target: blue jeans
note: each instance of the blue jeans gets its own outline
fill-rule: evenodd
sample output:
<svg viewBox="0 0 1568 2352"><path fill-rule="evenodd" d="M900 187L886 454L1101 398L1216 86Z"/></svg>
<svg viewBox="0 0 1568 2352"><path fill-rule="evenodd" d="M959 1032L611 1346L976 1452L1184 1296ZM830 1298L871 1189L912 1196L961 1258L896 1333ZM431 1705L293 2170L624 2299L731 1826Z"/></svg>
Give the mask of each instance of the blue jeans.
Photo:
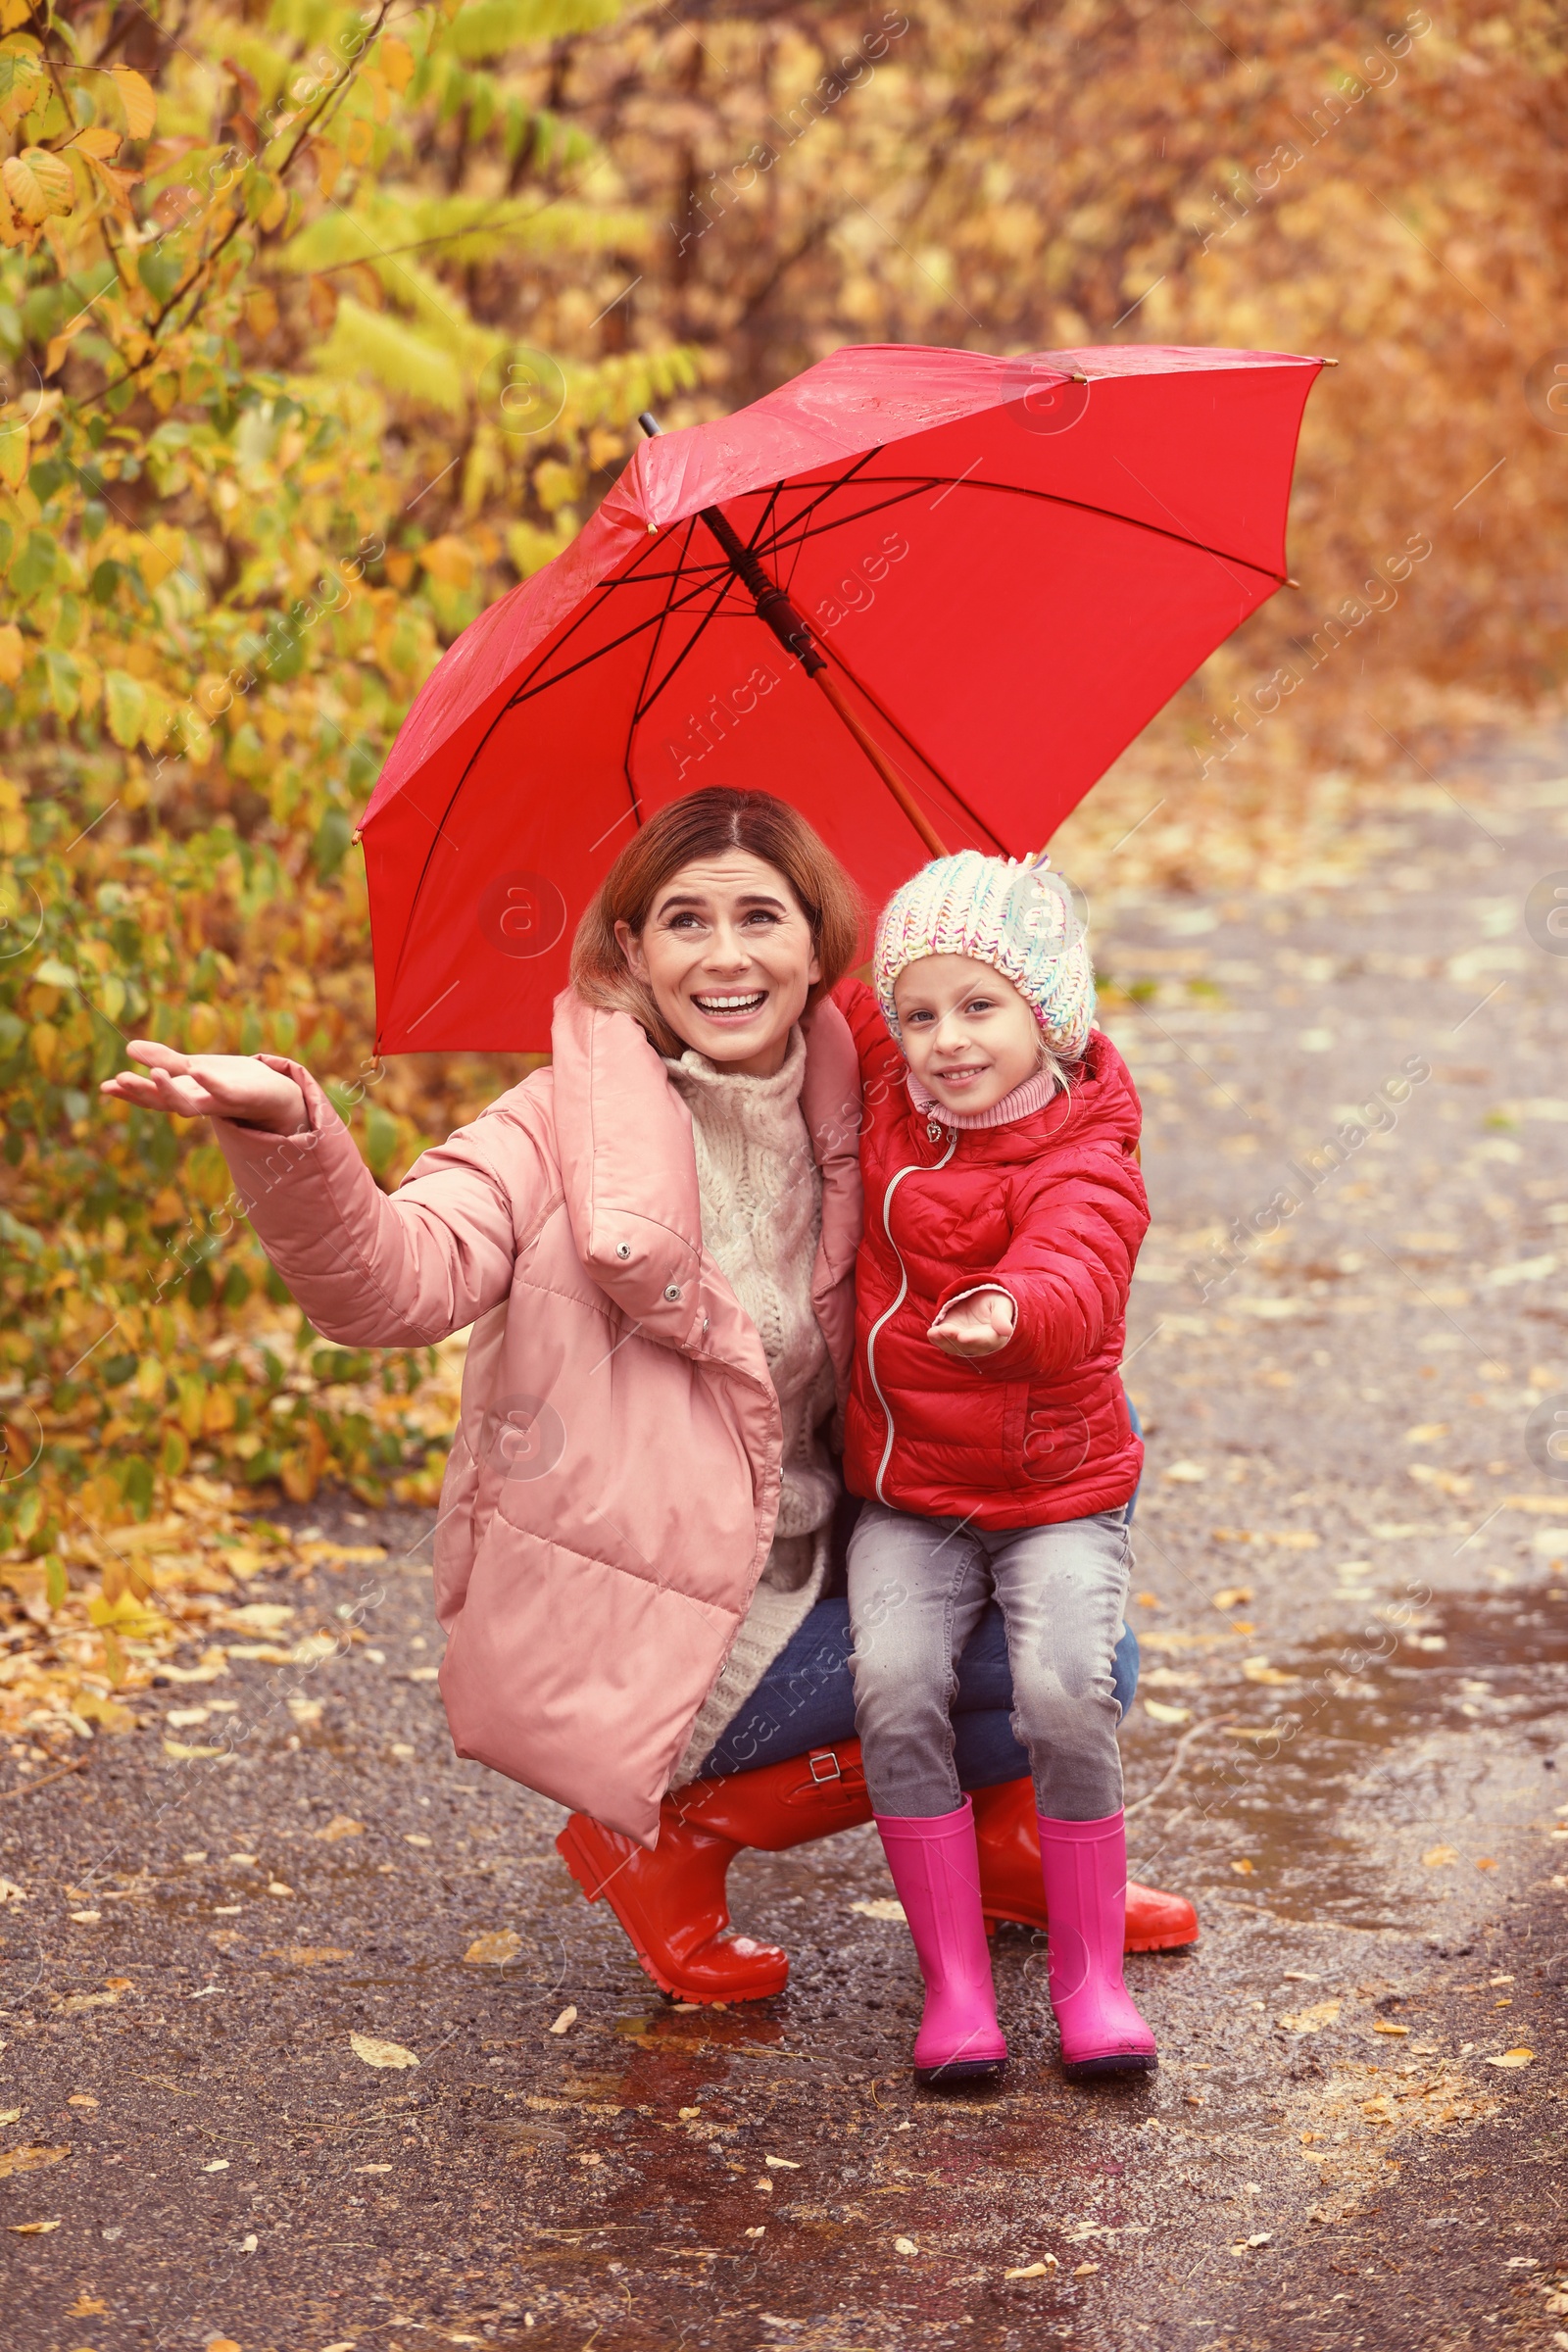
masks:
<svg viewBox="0 0 1568 2352"><path fill-rule="evenodd" d="M856 1738L854 1683L850 1665L853 1646L848 1599L842 1596L816 1602L704 1761L702 1777L725 1777ZM1004 1621L994 1600L984 1610L957 1662L957 1690L953 1702L954 1761L960 1790L979 1788L1030 1776L1030 1758L1012 1730L1013 1694ZM1124 1628L1112 1660L1112 1684L1123 1718L1128 1712L1139 1682L1139 1648L1132 1628ZM1129 1413L1135 1432L1141 1427L1129 1398ZM1130 1526L1137 1502L1136 1493L1126 1511Z"/></svg>
<svg viewBox="0 0 1568 2352"><path fill-rule="evenodd" d="M1122 1781L1117 1733L1121 1712L1110 1673L1128 1589L1129 1542L1125 1506L1056 1524L986 1532L960 1519L917 1516L866 1501L849 1545L849 1576L858 1725L871 1804L878 1815L924 1818L949 1815L960 1802L952 1709L957 1687L957 1663L983 1612L1000 1604L1012 1670L1014 1732L1029 1751L1038 1812L1054 1820L1098 1821L1122 1810Z"/></svg>
<svg viewBox="0 0 1568 2352"><path fill-rule="evenodd" d="M856 1738L854 1682L849 1661L853 1650L848 1599L841 1596L816 1602L703 1763L702 1777L724 1777ZM1012 1731L1013 1696L1004 1624L1000 1607L993 1601L984 1612L957 1664L957 1692L953 1703L954 1758L960 1789L978 1788L1030 1776L1030 1758ZM1137 1690L1139 1663L1137 1638L1128 1627L1116 1648L1112 1671L1116 1697L1124 1715Z"/></svg>

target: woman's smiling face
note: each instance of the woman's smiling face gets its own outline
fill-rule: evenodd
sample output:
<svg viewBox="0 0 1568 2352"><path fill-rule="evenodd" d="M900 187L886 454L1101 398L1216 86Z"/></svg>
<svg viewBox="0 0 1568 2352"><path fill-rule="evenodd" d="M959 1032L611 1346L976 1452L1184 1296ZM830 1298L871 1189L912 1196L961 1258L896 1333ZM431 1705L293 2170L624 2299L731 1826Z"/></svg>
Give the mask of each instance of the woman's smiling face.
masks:
<svg viewBox="0 0 1568 2352"><path fill-rule="evenodd" d="M809 921L783 875L767 862L742 850L692 860L659 889L640 934L621 921L614 930L631 972L649 987L662 1019L684 1045L737 1074L772 1076L783 1066L791 1029L803 1014L809 990L821 975Z"/></svg>

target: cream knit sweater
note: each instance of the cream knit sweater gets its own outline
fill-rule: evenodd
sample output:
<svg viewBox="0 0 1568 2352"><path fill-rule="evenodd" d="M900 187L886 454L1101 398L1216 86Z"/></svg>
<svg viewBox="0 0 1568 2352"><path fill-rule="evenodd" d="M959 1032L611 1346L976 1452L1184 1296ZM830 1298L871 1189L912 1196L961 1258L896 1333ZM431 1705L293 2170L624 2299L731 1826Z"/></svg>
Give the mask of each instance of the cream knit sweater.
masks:
<svg viewBox="0 0 1568 2352"><path fill-rule="evenodd" d="M811 1306L810 1283L821 1229L821 1182L799 1101L807 1063L804 1038L796 1027L778 1075L765 1079L726 1072L692 1050L664 1065L692 1115L704 1243L759 1331L782 1416L782 1483L777 1525L768 1560L719 1677L707 1697L673 1780L689 1781L820 1594L827 1568L829 1527L840 1489L836 1472L817 1433L834 1408L835 1391L831 1357Z"/></svg>

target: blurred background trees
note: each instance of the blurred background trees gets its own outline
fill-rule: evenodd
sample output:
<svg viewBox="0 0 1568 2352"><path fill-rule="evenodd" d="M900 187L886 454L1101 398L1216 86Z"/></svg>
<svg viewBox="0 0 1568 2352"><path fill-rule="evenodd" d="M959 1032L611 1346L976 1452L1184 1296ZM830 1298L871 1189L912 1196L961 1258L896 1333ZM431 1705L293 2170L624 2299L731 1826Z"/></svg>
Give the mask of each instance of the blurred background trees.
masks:
<svg viewBox="0 0 1568 2352"><path fill-rule="evenodd" d="M1007 352L1129 339L1326 351L1342 361L1309 404L1291 547L1298 580L1211 662L1074 820L1081 863L1159 790L1163 806L1121 870L1185 881L1280 873L1380 769L1433 763L1452 738L1559 694L1568 643L1561 551L1568 513L1568 128L1562 18L1549 0L1375 12L1045 0L620 6L620 0L480 0L345 9L315 0L0 0L0 1083L7 1104L0 1208L5 1286L0 1575L46 1606L115 1522L220 1509L247 1488L305 1500L333 1469L365 1499L433 1497L451 1396L447 1372L319 1348L270 1283L205 1135L96 1104L92 1089L138 1031L189 1047L296 1054L328 1079L383 1180L522 1065L374 1060L365 891L352 829L404 710L441 650L482 606L562 548L621 467L646 406L675 425L741 405L845 341L927 341Z"/></svg>

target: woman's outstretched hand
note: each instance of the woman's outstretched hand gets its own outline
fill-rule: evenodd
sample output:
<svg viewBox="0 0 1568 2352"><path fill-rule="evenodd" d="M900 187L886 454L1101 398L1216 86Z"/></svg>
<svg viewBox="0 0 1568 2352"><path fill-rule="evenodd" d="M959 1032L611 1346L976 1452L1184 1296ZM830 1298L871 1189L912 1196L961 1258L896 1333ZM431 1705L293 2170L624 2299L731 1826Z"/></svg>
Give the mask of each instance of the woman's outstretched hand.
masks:
<svg viewBox="0 0 1568 2352"><path fill-rule="evenodd" d="M297 1083L269 1057L223 1054L186 1054L155 1041L131 1040L125 1049L131 1057L147 1066L148 1076L126 1070L102 1083L101 1094L148 1109L158 1109L184 1117L217 1116L283 1135L305 1131L309 1123L305 1099Z"/></svg>

